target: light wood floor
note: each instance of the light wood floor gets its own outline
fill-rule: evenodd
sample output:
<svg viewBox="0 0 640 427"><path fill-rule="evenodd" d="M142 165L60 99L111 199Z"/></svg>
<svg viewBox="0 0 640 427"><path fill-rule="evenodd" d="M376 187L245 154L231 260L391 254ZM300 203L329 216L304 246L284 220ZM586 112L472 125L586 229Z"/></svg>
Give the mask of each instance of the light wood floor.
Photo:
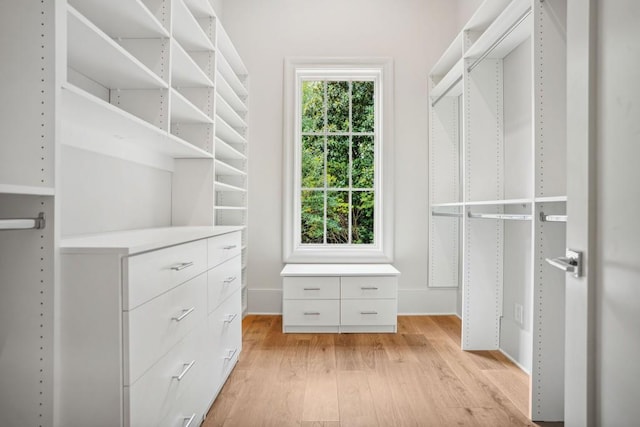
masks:
<svg viewBox="0 0 640 427"><path fill-rule="evenodd" d="M528 420L528 377L498 351L464 352L460 350L460 320L454 316L433 316L399 317L398 334L282 334L281 316L247 316L243 322L243 348L239 362L207 416L203 427L224 426L344 426L444 426L561 426L561 423L534 424Z"/></svg>

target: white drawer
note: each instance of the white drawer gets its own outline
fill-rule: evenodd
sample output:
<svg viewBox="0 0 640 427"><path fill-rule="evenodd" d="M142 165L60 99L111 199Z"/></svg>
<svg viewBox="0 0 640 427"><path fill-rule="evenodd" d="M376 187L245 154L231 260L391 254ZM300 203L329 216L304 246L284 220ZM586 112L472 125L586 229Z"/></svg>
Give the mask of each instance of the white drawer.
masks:
<svg viewBox="0 0 640 427"><path fill-rule="evenodd" d="M365 299L369 298L390 299L397 299L397 278L388 276L384 277L358 276L356 277L341 277L341 297L347 299Z"/></svg>
<svg viewBox="0 0 640 427"><path fill-rule="evenodd" d="M210 349L210 361L211 365L208 374L211 379L211 386L220 385L223 377L226 378L225 372L232 365L232 361L237 359L242 347L242 322L241 295L239 289L208 316L207 344Z"/></svg>
<svg viewBox="0 0 640 427"><path fill-rule="evenodd" d="M170 410L168 415L156 426L163 427L184 427L188 425L191 427L197 427L201 425L204 417L204 411L209 408L204 408L202 403L203 397L208 396L203 393L211 393L211 389L204 389L200 386L192 386L181 395L179 399L175 401Z"/></svg>
<svg viewBox="0 0 640 427"><path fill-rule="evenodd" d="M137 381L129 387L130 404L129 409L131 426L157 426L165 418L171 415L177 402L192 389L198 387L203 369L204 357L203 346L205 327L202 325L188 335Z"/></svg>
<svg viewBox="0 0 640 427"><path fill-rule="evenodd" d="M283 299L340 299L340 277L283 277Z"/></svg>
<svg viewBox="0 0 640 427"><path fill-rule="evenodd" d="M227 298L241 287L241 273L241 257L237 256L229 260L208 271L208 287L207 295L208 301L208 312L212 312Z"/></svg>
<svg viewBox="0 0 640 427"><path fill-rule="evenodd" d="M397 321L397 300L393 299L351 299L342 301L341 310L341 321L342 325L395 325Z"/></svg>
<svg viewBox="0 0 640 427"><path fill-rule="evenodd" d="M325 326L336 326L340 324L340 300L283 300L283 324L287 326L306 326L310 325Z"/></svg>
<svg viewBox="0 0 640 427"><path fill-rule="evenodd" d="M129 356L128 377L125 370L125 384L131 384L138 378L155 362L197 325L205 321L206 317L206 274L202 274L129 312L125 312L123 316L126 332L128 324L129 335L125 342L129 345L124 347Z"/></svg>
<svg viewBox="0 0 640 427"><path fill-rule="evenodd" d="M229 259L233 258L241 253L241 234L239 231L213 237L208 239L208 268L214 267Z"/></svg>
<svg viewBox="0 0 640 427"><path fill-rule="evenodd" d="M125 285L123 292L123 305L125 309L131 309L207 270L207 240L200 240L138 255L132 256L124 259Z"/></svg>

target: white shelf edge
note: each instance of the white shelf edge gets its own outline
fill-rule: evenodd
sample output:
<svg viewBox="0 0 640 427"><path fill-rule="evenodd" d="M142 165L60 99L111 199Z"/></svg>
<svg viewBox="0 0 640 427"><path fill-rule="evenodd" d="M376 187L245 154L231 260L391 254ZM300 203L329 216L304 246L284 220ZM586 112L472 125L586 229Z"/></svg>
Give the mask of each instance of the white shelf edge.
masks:
<svg viewBox="0 0 640 427"><path fill-rule="evenodd" d="M173 15L174 20L173 25L173 35L176 41L187 51L194 50L202 50L215 52L215 47L183 0L174 0ZM184 26L179 25L180 19L185 19L189 22L183 22Z"/></svg>
<svg viewBox="0 0 640 427"><path fill-rule="evenodd" d="M219 168L224 169L222 173L218 173L217 169L216 171L216 175L222 175L241 176L245 176L248 174L247 173L235 167L230 165L223 161L217 158L215 160L215 165L216 169ZM223 173L226 171L230 171L233 173Z"/></svg>
<svg viewBox="0 0 640 427"><path fill-rule="evenodd" d="M213 82L180 44L176 40L172 40L172 44L174 45L174 60L177 51L182 58L183 63L192 69L191 72L197 74L198 79L193 79L193 83L181 84L174 84L175 68L172 68L172 87L176 88L181 87L194 87L193 84L194 83L199 87L213 88L214 84ZM176 61L172 61L172 65L176 63Z"/></svg>
<svg viewBox="0 0 640 427"><path fill-rule="evenodd" d="M234 91L238 97L242 99L248 95L248 91L247 89L238 76L233 70L231 66L227 61L224 55L219 55L218 60L216 65L217 69L225 80Z"/></svg>
<svg viewBox="0 0 640 427"><path fill-rule="evenodd" d="M232 210L245 211L248 209L245 207L225 206L215 206L214 209L217 210Z"/></svg>
<svg viewBox="0 0 640 427"><path fill-rule="evenodd" d="M218 20L217 35L217 39L218 49L225 57L236 74L246 76L249 74L245 65L222 24Z"/></svg>
<svg viewBox="0 0 640 427"><path fill-rule="evenodd" d="M240 152L229 145L229 144L222 140L217 137L216 137L214 142L215 142L216 147L219 143L223 146L225 151L231 151L232 153L235 157L231 157L230 159L239 160L246 160L247 158L245 155ZM229 157L220 157L220 159L227 158ZM217 155L216 158L218 158Z"/></svg>
<svg viewBox="0 0 640 427"><path fill-rule="evenodd" d="M214 184L216 192L217 191L221 191L242 192L247 192L247 190L243 188L236 186L224 183L219 181L215 181Z"/></svg>
<svg viewBox="0 0 640 427"><path fill-rule="evenodd" d="M247 142L245 138L235 129L230 125L220 116L216 114L216 136L224 141L228 143L241 144L246 144Z"/></svg>
<svg viewBox="0 0 640 427"><path fill-rule="evenodd" d="M530 198L524 198L522 199L508 199L496 200L474 201L464 202L464 206L472 206L493 205L498 205L521 204L531 204L534 200Z"/></svg>
<svg viewBox="0 0 640 427"><path fill-rule="evenodd" d="M189 8L193 15L196 19L203 18L216 17L216 14L212 6L208 0L184 0L185 5Z"/></svg>
<svg viewBox="0 0 640 427"><path fill-rule="evenodd" d="M225 111L232 116L232 120L227 120L222 117L225 121L233 127L242 128L246 128L248 127L245 120L241 117L235 109L228 103L226 99L218 93L216 93L216 99L217 103L218 103L216 107L218 116L223 116L220 113L220 106L222 105ZM236 122L231 124L231 121Z"/></svg>
<svg viewBox="0 0 640 427"><path fill-rule="evenodd" d="M441 96L445 94L453 96L459 96L462 92L462 79L464 68L464 60L461 58L440 81L437 85L432 88L430 95L432 98Z"/></svg>
<svg viewBox="0 0 640 427"><path fill-rule="evenodd" d="M218 92L236 112L245 114L248 110L248 109L245 101L237 95L237 94L225 79L218 69L216 72L216 83L218 90Z"/></svg>
<svg viewBox="0 0 640 427"><path fill-rule="evenodd" d="M432 203L431 206L432 208L445 207L460 207L464 206L464 203L462 202L448 202L446 203Z"/></svg>
<svg viewBox="0 0 640 427"><path fill-rule="evenodd" d="M171 123L193 123L212 124L215 122L206 113L201 110L175 88L171 88L171 96L176 98L180 101L177 103L172 101L170 107L170 119ZM181 111L187 113L179 117L174 118L173 106L178 106L181 105L183 109Z"/></svg>
<svg viewBox="0 0 640 427"><path fill-rule="evenodd" d="M462 59L463 49L463 34L459 33L443 53L431 70L429 74L432 76L441 78L450 72L451 68L455 66L460 59Z"/></svg>
<svg viewBox="0 0 640 427"><path fill-rule="evenodd" d="M545 203L550 202L548 203L559 202L567 202L567 196L552 196L548 197L537 197L533 200L537 203Z"/></svg>
<svg viewBox="0 0 640 427"><path fill-rule="evenodd" d="M511 1L512 0L485 0L478 8L469 20L464 26L464 30L473 31L483 31L495 20Z"/></svg>
<svg viewBox="0 0 640 427"><path fill-rule="evenodd" d="M0 194L30 195L39 196L55 196L55 188L51 187L41 186L43 187L35 186L30 186L7 184L0 184Z"/></svg>

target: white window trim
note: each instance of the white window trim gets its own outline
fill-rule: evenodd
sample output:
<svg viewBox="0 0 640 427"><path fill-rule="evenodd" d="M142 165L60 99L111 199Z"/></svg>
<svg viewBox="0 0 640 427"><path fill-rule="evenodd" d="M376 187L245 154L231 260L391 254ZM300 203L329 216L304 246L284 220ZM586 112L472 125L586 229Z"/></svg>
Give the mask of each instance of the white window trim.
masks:
<svg viewBox="0 0 640 427"><path fill-rule="evenodd" d="M300 262L319 263L382 263L393 262L394 186L394 153L393 90L394 86L393 73L393 61L389 58L286 58L284 68L284 118L283 218L283 262L294 263ZM300 185L300 174L295 173L300 163L297 145L299 130L296 125L296 109L301 107L297 89L300 77L310 78L318 71L318 79L326 79L328 70L336 77L352 73L368 74L380 80L379 103L382 120L378 121L379 148L381 155L375 166L381 191L377 195L376 215L383 215L376 231L376 241L374 245L356 245L336 246L300 245L298 197L296 195Z"/></svg>

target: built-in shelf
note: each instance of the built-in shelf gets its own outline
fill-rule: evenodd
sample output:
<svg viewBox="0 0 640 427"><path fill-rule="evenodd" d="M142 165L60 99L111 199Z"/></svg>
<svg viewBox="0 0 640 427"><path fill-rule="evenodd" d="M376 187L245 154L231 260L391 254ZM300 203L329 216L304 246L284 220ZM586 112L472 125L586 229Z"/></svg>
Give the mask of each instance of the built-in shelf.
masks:
<svg viewBox="0 0 640 427"><path fill-rule="evenodd" d="M224 56L218 56L217 66L218 70L223 77L226 82L231 86L234 91L240 98L244 98L248 95L248 91L238 76L231 67Z"/></svg>
<svg viewBox="0 0 640 427"><path fill-rule="evenodd" d="M536 197L534 201L537 203L541 203L566 202L567 200L567 196L552 196L548 197Z"/></svg>
<svg viewBox="0 0 640 427"><path fill-rule="evenodd" d="M224 56L228 64L236 75L243 76L248 75L248 72L240 56L223 27L219 23L217 34L217 46L219 50Z"/></svg>
<svg viewBox="0 0 640 427"><path fill-rule="evenodd" d="M523 204L528 204L532 203L532 199L506 199L502 200L493 200L475 201L465 202L464 205L467 206L479 206L500 205Z"/></svg>
<svg viewBox="0 0 640 427"><path fill-rule="evenodd" d="M164 88L168 87L167 83L136 58L116 43L107 35L72 7L68 6L67 18L68 22L68 66L96 82L109 89L143 89Z"/></svg>
<svg viewBox="0 0 640 427"><path fill-rule="evenodd" d="M236 168L216 158L215 163L215 172L216 176L223 176L227 175L232 176L246 176L246 172Z"/></svg>
<svg viewBox="0 0 640 427"><path fill-rule="evenodd" d="M215 189L216 191L225 192L246 192L247 190L243 188L236 186L227 184L222 182L216 181L215 184Z"/></svg>
<svg viewBox="0 0 640 427"><path fill-rule="evenodd" d="M86 17L112 38L133 38L137 39L148 38L168 38L169 34L163 25L153 14L141 0L69 0L69 4Z"/></svg>
<svg viewBox="0 0 640 427"><path fill-rule="evenodd" d="M223 210L232 211L244 211L248 209L246 207L236 206L215 206L215 209L223 211Z"/></svg>
<svg viewBox="0 0 640 427"><path fill-rule="evenodd" d="M215 17L216 15L214 10L211 4L208 0L184 0L185 5L189 8L192 13L196 18L207 17Z"/></svg>
<svg viewBox="0 0 640 427"><path fill-rule="evenodd" d="M212 124L213 120L177 90L172 89L171 98L171 123L195 123Z"/></svg>
<svg viewBox="0 0 640 427"><path fill-rule="evenodd" d="M227 82L219 71L216 74L216 83L218 92L228 103L237 113L243 114L247 112L247 107L245 103L236 93Z"/></svg>
<svg viewBox="0 0 640 427"><path fill-rule="evenodd" d="M459 207L464 206L464 203L462 202L449 202L447 203L432 203L431 206L432 208L445 207Z"/></svg>
<svg viewBox="0 0 640 427"><path fill-rule="evenodd" d="M228 143L239 144L246 144L246 139L237 131L226 122L221 116L216 116L216 127L215 132L217 137Z"/></svg>
<svg viewBox="0 0 640 427"><path fill-rule="evenodd" d="M247 128L247 125L243 118L235 111L223 97L218 95L216 98L216 113L226 122L231 126L237 129L242 129Z"/></svg>
<svg viewBox="0 0 640 427"><path fill-rule="evenodd" d="M172 87L213 87L214 85L212 81L188 53L184 49L180 44L174 41L172 44L173 49L172 56Z"/></svg>
<svg viewBox="0 0 640 427"><path fill-rule="evenodd" d="M142 154L151 158L161 155L171 158L213 158L211 154L145 121L70 84L64 84L61 90L61 141L65 144L74 145L80 148L128 160L134 160L134 154Z"/></svg>
<svg viewBox="0 0 640 427"><path fill-rule="evenodd" d="M430 94L433 102L437 101L440 97L447 96L459 96L462 92L462 77L464 68L464 64L461 58L449 71L431 91Z"/></svg>
<svg viewBox="0 0 640 427"><path fill-rule="evenodd" d="M215 142L215 158L222 160L226 159L233 160L245 160L246 156L223 141L216 137Z"/></svg>
<svg viewBox="0 0 640 427"><path fill-rule="evenodd" d="M215 49L213 44L188 8L182 0L177 0L173 2L173 35L186 51L214 51Z"/></svg>
<svg viewBox="0 0 640 427"><path fill-rule="evenodd" d="M24 195L47 196L51 196L55 195L55 189L52 187L41 186L43 187L35 186L12 185L8 184L0 184L0 194L20 194Z"/></svg>

